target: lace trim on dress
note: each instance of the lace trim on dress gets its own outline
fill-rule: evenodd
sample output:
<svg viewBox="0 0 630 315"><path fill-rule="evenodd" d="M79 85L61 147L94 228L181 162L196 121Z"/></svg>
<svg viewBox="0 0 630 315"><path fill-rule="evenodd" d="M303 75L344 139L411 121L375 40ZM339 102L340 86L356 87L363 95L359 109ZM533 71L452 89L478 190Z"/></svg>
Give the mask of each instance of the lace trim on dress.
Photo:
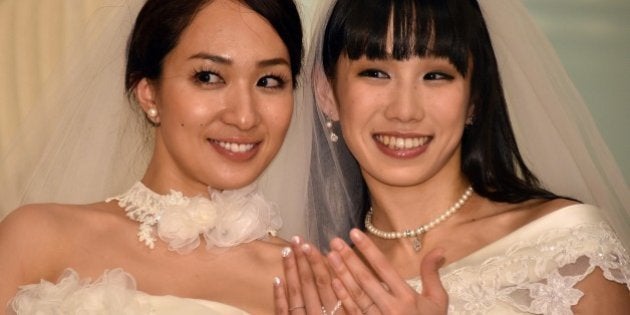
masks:
<svg viewBox="0 0 630 315"><path fill-rule="evenodd" d="M496 306L502 304L525 313L542 314L573 314L571 308L578 303L584 293L573 287L599 267L606 279L623 284L630 290L630 261L626 251L608 224L602 222L598 224L585 224L572 228L551 230L536 239L518 242L509 248L505 254L487 259L482 264L467 266L442 274L441 278L449 296L449 314L486 314ZM421 284L418 277L407 281L417 291L421 292Z"/></svg>
<svg viewBox="0 0 630 315"><path fill-rule="evenodd" d="M206 240L206 248L219 247L229 247L263 238L269 235L275 235L282 225L282 221L274 205L266 200L254 184L235 190L229 190L220 191L209 189L210 199L203 197L186 197L182 193L173 190L167 195L160 195L152 191L139 181L125 193L119 196L108 199L105 201L118 200L118 205L125 209L128 217L140 223L138 235L138 239L149 247L154 248L156 239L155 235L168 244L169 250L176 251L181 254L186 254L197 248L200 243L200 234Z"/></svg>
<svg viewBox="0 0 630 315"><path fill-rule="evenodd" d="M91 283L90 279L81 280L74 270L66 269L57 284L43 280L38 284L34 284L22 286L19 292L14 298L11 303L10 309L17 314L143 314L150 314L150 306L139 302L137 295L142 293L135 291L136 284L132 277L121 269L106 271L103 276Z"/></svg>

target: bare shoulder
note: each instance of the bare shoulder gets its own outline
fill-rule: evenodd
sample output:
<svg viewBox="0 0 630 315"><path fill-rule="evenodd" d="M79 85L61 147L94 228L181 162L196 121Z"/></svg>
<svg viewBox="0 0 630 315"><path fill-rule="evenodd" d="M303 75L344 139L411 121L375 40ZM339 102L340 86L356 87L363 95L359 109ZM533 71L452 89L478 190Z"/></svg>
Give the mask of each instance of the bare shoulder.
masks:
<svg viewBox="0 0 630 315"><path fill-rule="evenodd" d="M0 288L0 305L6 305L6 301L16 293L19 285L37 282L41 279L55 280L58 275L68 248L66 244L70 234L82 224L82 218L92 211L89 206L82 206L51 204L33 204L20 207L12 212L0 222L0 275L0 279L3 279L3 284Z"/></svg>
<svg viewBox="0 0 630 315"><path fill-rule="evenodd" d="M14 244L19 241L23 246L28 245L46 247L47 243L54 242L66 226L71 226L67 218L69 213L63 205L51 204L32 204L20 207L12 212L0 222L0 238L3 249L7 245ZM77 206L67 206L71 208Z"/></svg>
<svg viewBox="0 0 630 315"><path fill-rule="evenodd" d="M15 210L6 217L0 223L0 232L9 239L25 239L35 245L41 242L45 243L49 243L64 237L74 230L87 228L93 220L99 220L108 215L110 207L105 203L97 203L86 205L48 204L32 204L23 206Z"/></svg>
<svg viewBox="0 0 630 315"><path fill-rule="evenodd" d="M515 204L499 203L493 203L490 218L494 221L495 220L501 222L503 226L511 230L513 230L525 225L561 209L578 204L578 202L572 200L560 198L550 200L534 199Z"/></svg>
<svg viewBox="0 0 630 315"><path fill-rule="evenodd" d="M574 205L578 204L578 202L572 200L561 198L557 198L550 200L539 200L541 199L530 200L516 205L516 209L528 213L527 218L532 221L545 216L554 212L565 208Z"/></svg>
<svg viewBox="0 0 630 315"><path fill-rule="evenodd" d="M42 278L50 278L54 279L58 276L58 272L67 266L67 260L71 257L77 248L77 244L91 242L106 229L112 229L112 223L115 216L112 205L104 203L97 203L88 205L36 204L23 206L15 210L0 222L0 257L11 257L7 259L2 259L0 272L21 270L25 281L37 281ZM37 275L37 279L30 279L30 275Z"/></svg>

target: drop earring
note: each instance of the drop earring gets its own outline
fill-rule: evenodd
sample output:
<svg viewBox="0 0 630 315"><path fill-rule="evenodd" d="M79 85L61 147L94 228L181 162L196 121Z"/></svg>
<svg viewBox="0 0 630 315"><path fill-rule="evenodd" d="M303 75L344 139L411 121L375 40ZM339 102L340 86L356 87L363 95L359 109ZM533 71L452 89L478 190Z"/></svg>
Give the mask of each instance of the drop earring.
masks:
<svg viewBox="0 0 630 315"><path fill-rule="evenodd" d="M474 123L474 118L471 114L471 116L468 116L466 120L465 125L467 127L472 126Z"/></svg>
<svg viewBox="0 0 630 315"><path fill-rule="evenodd" d="M337 142L339 138L337 134L334 131L333 126L333 122L327 115L326 120L326 126L329 132L329 136L331 141L334 143L336 143Z"/></svg>

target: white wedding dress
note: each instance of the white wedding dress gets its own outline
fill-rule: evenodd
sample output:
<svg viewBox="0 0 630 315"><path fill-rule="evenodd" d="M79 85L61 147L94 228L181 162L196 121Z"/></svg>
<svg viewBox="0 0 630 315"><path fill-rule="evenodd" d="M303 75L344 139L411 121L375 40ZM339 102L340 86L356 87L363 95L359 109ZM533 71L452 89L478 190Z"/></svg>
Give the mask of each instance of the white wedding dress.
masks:
<svg viewBox="0 0 630 315"><path fill-rule="evenodd" d="M136 290L135 281L132 276L120 269L105 271L102 277L93 282L80 277L74 270L67 269L56 284L41 280L39 284L24 285L9 306L9 313L14 312L18 314L87 314L91 315L120 314L153 314L157 315L178 314L194 315L199 314L209 315L216 314L236 315L249 313L232 306L212 301L183 298L172 296L153 296Z"/></svg>
<svg viewBox="0 0 630 315"><path fill-rule="evenodd" d="M138 239L151 249L158 239L167 243L170 250L184 255L198 248L203 237L206 244L226 249L266 237L281 227L282 222L274 206L266 200L254 184L236 190L210 191L211 198L183 196L180 192L172 191L166 195L159 195L140 182L136 182L127 192L107 200L117 200L119 206L125 210L128 217L139 222ZM17 294L9 304L9 313L24 314L154 314L158 315L175 314L248 314L244 311L218 302L169 296L154 296L138 291L134 277L120 268L106 271L97 280L83 279L74 269L66 269L55 284L43 279L38 283L21 286Z"/></svg>
<svg viewBox="0 0 630 315"><path fill-rule="evenodd" d="M574 286L599 267L606 279L626 285L630 291L630 263L628 254L606 221L601 217L599 209L590 205L578 204L560 209L534 221L465 257L446 266L440 270L441 278L449 296L449 314L573 314L570 307L578 303L583 293ZM416 290L421 291L421 284L419 278L407 280Z"/></svg>

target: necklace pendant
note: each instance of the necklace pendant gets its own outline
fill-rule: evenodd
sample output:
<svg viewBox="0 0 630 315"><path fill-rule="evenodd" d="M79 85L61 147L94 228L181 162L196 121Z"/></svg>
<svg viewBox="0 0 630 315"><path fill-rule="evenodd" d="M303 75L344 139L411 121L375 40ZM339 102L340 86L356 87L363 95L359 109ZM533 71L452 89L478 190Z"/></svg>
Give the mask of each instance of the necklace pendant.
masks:
<svg viewBox="0 0 630 315"><path fill-rule="evenodd" d="M422 244L420 238L419 240L419 236L416 236L412 241L413 249L417 252L419 252L422 248Z"/></svg>

